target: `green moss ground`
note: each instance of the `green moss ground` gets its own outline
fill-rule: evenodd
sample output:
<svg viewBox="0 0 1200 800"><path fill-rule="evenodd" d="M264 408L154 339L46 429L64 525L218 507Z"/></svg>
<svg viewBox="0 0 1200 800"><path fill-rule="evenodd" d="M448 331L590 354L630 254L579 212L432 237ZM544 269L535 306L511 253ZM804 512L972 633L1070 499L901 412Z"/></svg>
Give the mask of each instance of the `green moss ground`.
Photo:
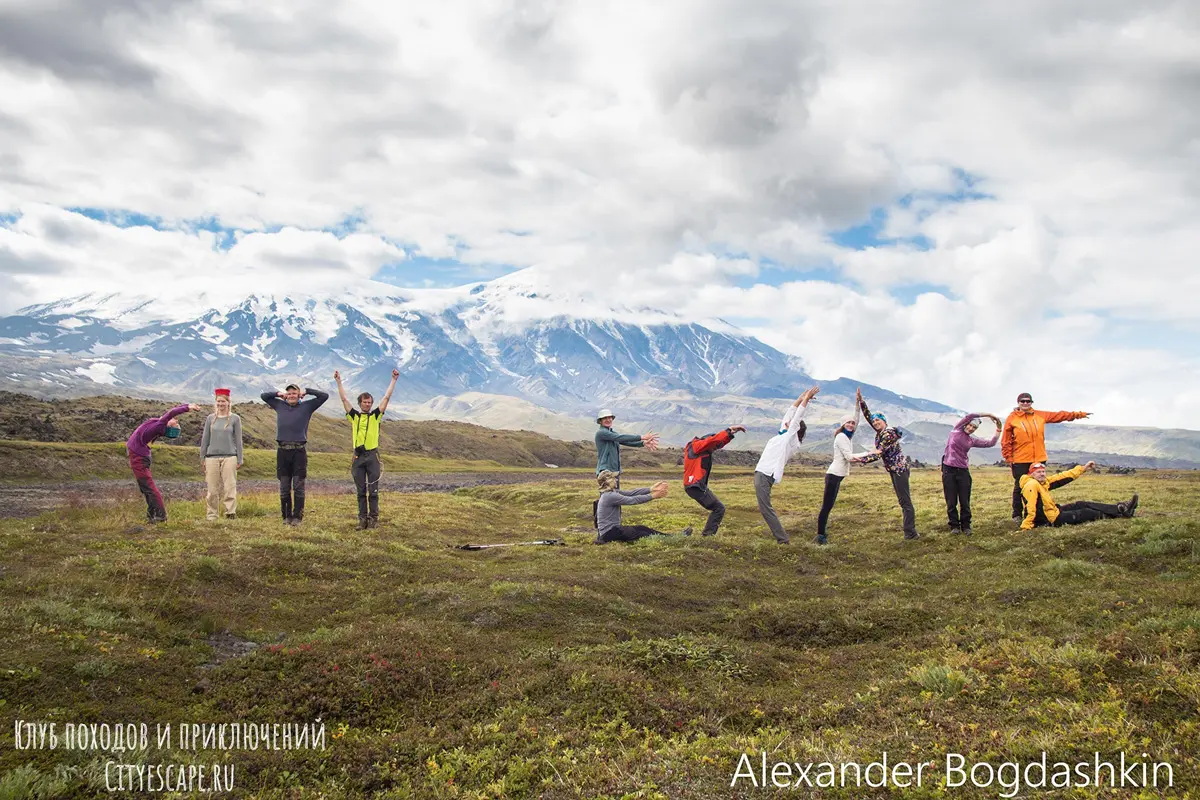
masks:
<svg viewBox="0 0 1200 800"><path fill-rule="evenodd" d="M172 503L168 524L145 528L142 508L70 509L0 524L0 797L103 797L104 754L13 750L13 722L310 722L320 717L328 732L325 751L142 754L148 762L213 761L236 764L238 798L682 798L810 796L804 792L729 787L740 753L767 750L780 761L937 760L949 751L996 763L1038 755L1072 761L1100 753L1146 754L1174 766L1174 790L1069 796L1160 797L1200 792L1200 475L1185 473L1086 476L1058 493L1061 499L1120 500L1139 490L1143 507L1137 518L1021 534L1007 517L1011 480L1001 469L975 470L976 535L968 540L946 534L938 473L919 470L912 479L922 541L902 542L894 497L883 473L861 470L844 484L825 549L810 544L821 490L820 472L799 470L777 487L774 501L794 539L790 548L770 542L744 475L713 483L730 510L720 536L595 546L589 529L593 484L586 479L385 497L383 527L356 533L353 496L315 497L302 528L282 527L273 496L245 496L237 521L206 524L200 503ZM668 499L628 511L625 519L668 529L702 525L703 512L674 485ZM943 790L936 771L922 789L894 794L863 789L825 792L821 797L998 797L999 791ZM209 635L225 630L263 646L215 666ZM447 544L566 537L569 546L461 552Z"/></svg>

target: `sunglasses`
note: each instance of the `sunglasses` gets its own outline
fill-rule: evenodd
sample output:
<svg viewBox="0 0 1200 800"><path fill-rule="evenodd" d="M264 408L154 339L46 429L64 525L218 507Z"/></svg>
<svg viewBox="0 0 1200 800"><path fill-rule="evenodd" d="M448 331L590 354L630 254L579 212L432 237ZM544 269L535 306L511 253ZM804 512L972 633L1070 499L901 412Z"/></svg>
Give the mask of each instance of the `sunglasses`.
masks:
<svg viewBox="0 0 1200 800"><path fill-rule="evenodd" d="M1017 402L1020 404L1032 404L1033 400L1021 400Z"/></svg>

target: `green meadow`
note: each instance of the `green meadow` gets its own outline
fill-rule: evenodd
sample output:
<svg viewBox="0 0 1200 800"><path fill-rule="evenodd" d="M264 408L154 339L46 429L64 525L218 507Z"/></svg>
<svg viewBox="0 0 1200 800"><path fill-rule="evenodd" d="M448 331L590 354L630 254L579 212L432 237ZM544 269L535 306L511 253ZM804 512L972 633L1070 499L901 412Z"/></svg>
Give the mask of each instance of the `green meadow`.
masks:
<svg viewBox="0 0 1200 800"><path fill-rule="evenodd" d="M171 502L169 523L146 527L140 499L101 508L77 503L38 517L0 522L0 799L109 797L110 764L233 765L237 781L228 798L468 798L999 797L1002 788L947 787L941 765L950 751L975 762L1091 760L1096 753L1170 763L1173 787L1021 792L1023 796L1184 798L1200 791L1200 475L1181 471L1086 476L1057 493L1059 500L1142 498L1137 517L1023 534L1009 518L1010 477L1002 469L975 469L975 536L948 535L938 472L923 469L912 476L921 541L902 541L899 511L884 472L859 469L844 483L825 548L811 544L822 484L821 472L797 468L776 488L774 500L794 543L776 546L757 513L749 476L719 469L712 486L730 509L718 537L659 537L628 545L591 543L592 481L585 476L433 494L384 494L381 527L358 533L353 495L314 496L301 528L282 526L274 494L242 496L237 520L206 524L201 502ZM773 762L932 762L922 786L906 788L763 789L733 777L744 752L757 764L765 751ZM154 725L234 723L324 725L324 748L209 750L155 746ZM147 723L152 735L145 751L16 749L17 720L57 725ZM626 511L626 520L672 531L703 524L704 512L683 494L673 467L668 498ZM465 552L449 546L469 542L515 542L562 537L567 545ZM655 477L649 471L625 478L626 489Z"/></svg>

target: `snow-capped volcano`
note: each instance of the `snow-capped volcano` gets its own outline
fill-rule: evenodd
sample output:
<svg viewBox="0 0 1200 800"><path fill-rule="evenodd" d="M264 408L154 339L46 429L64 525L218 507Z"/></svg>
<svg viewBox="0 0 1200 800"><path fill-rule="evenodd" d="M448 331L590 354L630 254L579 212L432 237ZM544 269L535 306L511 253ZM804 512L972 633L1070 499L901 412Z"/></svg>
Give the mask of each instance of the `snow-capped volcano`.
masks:
<svg viewBox="0 0 1200 800"><path fill-rule="evenodd" d="M0 321L0 387L52 396L99 392L206 399L215 386L230 386L242 398L290 382L331 388L333 370L341 370L350 391L383 391L394 367L402 373L392 405L399 410L465 394L512 397L554 413L588 417L599 404L620 403L626 419L654 421L664 430L716 424L717 413L748 413L769 432L781 398L792 398L812 381L798 361L716 319L701 325L669 313L602 304L589 297L570 297L541 289L528 270L498 280L448 289L402 289L370 281L332 294L274 293L224 300L212 295L142 297L134 293L88 294L26 308ZM952 410L934 402L902 397L871 386L874 401L913 419L942 419ZM825 382L822 400L844 408L854 391L850 380Z"/></svg>

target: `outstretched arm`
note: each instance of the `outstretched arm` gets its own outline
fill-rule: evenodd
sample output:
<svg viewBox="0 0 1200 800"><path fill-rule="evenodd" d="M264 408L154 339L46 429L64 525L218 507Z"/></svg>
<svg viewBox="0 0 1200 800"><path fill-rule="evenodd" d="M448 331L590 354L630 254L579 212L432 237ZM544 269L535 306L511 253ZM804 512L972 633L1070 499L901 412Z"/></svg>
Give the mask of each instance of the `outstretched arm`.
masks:
<svg viewBox="0 0 1200 800"><path fill-rule="evenodd" d="M1043 421L1047 423L1055 423L1085 419L1092 413L1080 411L1076 412L1066 411L1049 412L1041 411L1034 412L1042 417Z"/></svg>
<svg viewBox="0 0 1200 800"><path fill-rule="evenodd" d="M391 381L379 407L381 414L385 412L388 406L398 379L400 373L398 369L393 369L392 374Z"/></svg>
<svg viewBox="0 0 1200 800"><path fill-rule="evenodd" d="M338 393L346 413L350 413L352 408L344 388L340 374L340 371L335 370L333 377L337 386Z"/></svg>

